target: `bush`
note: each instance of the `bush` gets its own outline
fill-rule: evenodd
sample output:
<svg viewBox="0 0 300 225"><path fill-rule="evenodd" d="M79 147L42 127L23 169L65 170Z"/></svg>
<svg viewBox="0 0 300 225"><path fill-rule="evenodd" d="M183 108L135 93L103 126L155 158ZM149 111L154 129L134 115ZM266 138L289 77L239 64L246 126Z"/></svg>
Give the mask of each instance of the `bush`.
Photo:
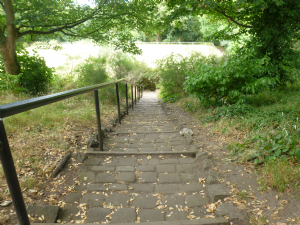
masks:
<svg viewBox="0 0 300 225"><path fill-rule="evenodd" d="M119 79L125 78L132 81L136 83L141 83L141 78L144 75L150 73L148 72L153 70L144 63L139 62L129 55L119 51L113 51L110 49L106 49L97 57L91 57L86 60L85 63L76 69L78 76L77 82L79 86L85 86L92 85ZM105 101L111 103L116 101L116 97L115 86L110 86L99 90L99 94L101 101ZM119 86L120 97L121 99L125 97L126 88L124 83L120 83Z"/></svg>
<svg viewBox="0 0 300 225"><path fill-rule="evenodd" d="M199 53L197 54L193 54L189 57L184 57L180 55L171 54L171 55L161 60L157 61L157 67L156 71L157 75L160 79L160 83L162 87L161 92L161 97L164 99L170 96L179 95L184 95L184 84L186 77L186 71L188 70L193 71L196 60L208 60ZM214 60L213 58L210 59Z"/></svg>
<svg viewBox="0 0 300 225"><path fill-rule="evenodd" d="M112 74L112 76L116 79L121 79L127 77L130 72L134 70L135 60L132 56L131 58L130 55L119 51L115 51L109 58L109 64L108 64L111 70Z"/></svg>
<svg viewBox="0 0 300 225"><path fill-rule="evenodd" d="M275 87L278 81L278 77L273 77L269 74L274 72L272 66L269 63L270 59L267 55L262 58L256 58L250 48L248 54L238 54L232 57L226 62L217 66L207 64L205 61L199 60L196 66L196 70L189 69L187 73L187 79L184 85L187 92L194 94L205 104L216 104L216 102L229 103L245 102L245 94L255 94L266 90L271 87Z"/></svg>
<svg viewBox="0 0 300 225"><path fill-rule="evenodd" d="M107 60L105 56L101 56L97 57L90 57L84 61L86 62L80 66L76 71L79 74L77 82L78 82L79 86L88 86L106 82L109 78L108 74L106 70L106 64Z"/></svg>
<svg viewBox="0 0 300 225"><path fill-rule="evenodd" d="M24 88L25 92L31 95L38 95L46 92L47 88L50 84L52 80L53 76L53 69L48 67L47 66L45 60L41 57L36 54L32 56L30 56L28 52L23 50L19 56L18 54L18 61L20 65L21 75L20 73L19 81L19 85Z"/></svg>

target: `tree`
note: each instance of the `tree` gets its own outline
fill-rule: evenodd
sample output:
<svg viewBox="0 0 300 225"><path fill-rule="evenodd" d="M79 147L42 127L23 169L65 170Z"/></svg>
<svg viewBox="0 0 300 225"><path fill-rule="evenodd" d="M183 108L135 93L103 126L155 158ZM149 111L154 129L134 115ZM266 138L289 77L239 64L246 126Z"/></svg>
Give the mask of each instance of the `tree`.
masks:
<svg viewBox="0 0 300 225"><path fill-rule="evenodd" d="M156 4L156 5L153 10L153 16L151 19L151 23L146 30L146 32L148 35L152 35L154 32L156 36L156 42L162 41L161 40L161 36L163 32L167 29L168 25L166 25L165 21L168 16L170 15L170 10L169 12L168 8L164 2L159 3L161 4Z"/></svg>
<svg viewBox="0 0 300 225"><path fill-rule="evenodd" d="M198 16L182 16L174 20L169 28L169 33L173 36L177 38L178 42L185 41L189 42L192 41L196 41L202 37L201 28L201 24L199 20Z"/></svg>
<svg viewBox="0 0 300 225"><path fill-rule="evenodd" d="M231 1L209 0L190 0L186 1L180 0L168 0L168 5L173 9L172 18L177 18L183 15L195 14L198 15L208 15L217 21L221 20L227 23L226 33L232 32L232 36L226 36L226 38L236 39L242 34L250 35L251 39L244 48L245 52L247 48L254 47L254 52L258 58L262 58L267 55L270 59L271 66L267 76L277 78L279 83L285 81L288 76L288 69L292 66L295 53L293 49L293 39L297 37L300 26L300 0L243 0ZM219 34L225 38L225 32L219 32ZM238 27L239 32L232 31Z"/></svg>
<svg viewBox="0 0 300 225"><path fill-rule="evenodd" d="M72 0L42 0L30 0L32 1L20 0L16 1L10 0L0 0L1 5L3 10L0 10L0 51L5 67L6 72L13 75L20 73L20 67L17 60L16 47L18 39L29 39L34 40L35 37L41 35L52 35L57 34L69 36L73 38L91 38L97 42L105 42L112 41L120 48L130 51L137 52L137 48L134 44L129 42L131 37L130 29L140 29L145 26L145 22L151 14L150 12L152 1L148 1L142 2L138 0L94 0L95 7L75 4Z"/></svg>

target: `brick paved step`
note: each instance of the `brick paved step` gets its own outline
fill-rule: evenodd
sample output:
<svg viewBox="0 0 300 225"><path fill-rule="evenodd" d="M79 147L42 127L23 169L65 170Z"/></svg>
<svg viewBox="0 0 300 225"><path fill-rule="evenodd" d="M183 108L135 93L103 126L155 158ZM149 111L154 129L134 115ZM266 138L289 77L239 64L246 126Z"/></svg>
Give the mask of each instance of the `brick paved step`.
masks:
<svg viewBox="0 0 300 225"><path fill-rule="evenodd" d="M197 220L193 220L171 221L166 221L146 222L141 222L137 224L143 225L228 225L230 224L229 221L223 218L202 218ZM108 224L115 225L132 225L137 223L134 222L132 223L110 223ZM57 225L57 223L32 223L30 224L39 225ZM92 223L85 223L81 225L89 225ZM64 225L74 225L74 223L71 224L67 223Z"/></svg>
<svg viewBox="0 0 300 225"><path fill-rule="evenodd" d="M216 219L202 219L212 215L207 213L204 205L210 202L210 197L206 192L205 185L201 182L205 176L201 171L201 166L194 156L195 152L192 153L172 154L157 154L147 155L137 154L117 155L111 154L107 155L91 154L89 158L85 160L77 178L80 184L76 186L73 193L70 193L63 198L67 205L62 211L69 215L74 221L78 220L78 208L78 204L86 204L86 222L90 223L110 221L112 225L120 221L125 223L138 221L143 222L150 221L148 224L228 224L228 222L222 218Z"/></svg>
<svg viewBox="0 0 300 225"><path fill-rule="evenodd" d="M86 153L87 155L108 156L130 156L134 154L134 155L139 156L145 156L149 155L154 156L178 156L186 156L193 157L195 156L197 152L193 151L174 151L156 152L133 152L135 153L129 152L115 152L101 151L97 151L94 149L89 149Z"/></svg>

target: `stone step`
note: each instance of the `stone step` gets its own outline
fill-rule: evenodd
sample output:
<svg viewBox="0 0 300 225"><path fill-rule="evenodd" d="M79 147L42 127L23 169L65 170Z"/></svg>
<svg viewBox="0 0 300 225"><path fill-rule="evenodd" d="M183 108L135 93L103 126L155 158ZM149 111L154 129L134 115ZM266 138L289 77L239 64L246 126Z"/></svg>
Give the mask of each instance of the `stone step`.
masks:
<svg viewBox="0 0 300 225"><path fill-rule="evenodd" d="M97 151L97 150L93 148L89 148L87 152L86 153L87 155L102 156L129 156L133 155L140 156L145 156L149 155L156 156L182 156L195 157L195 156L197 152L193 151L173 151L155 152L133 152L135 153L129 152L125 152L127 151L121 152L117 152L101 151Z"/></svg>
<svg viewBox="0 0 300 225"><path fill-rule="evenodd" d="M223 218L202 218L200 219L195 220L191 220L171 221L166 221L146 222L141 222L138 224L143 225L228 225L230 224L228 220ZM108 224L115 225L130 225L137 224L134 222L132 223L110 223ZM39 225L57 225L57 223L32 223L30 224ZM85 223L81 225L89 225L92 223ZM67 223L64 225L74 225L74 223L71 224Z"/></svg>

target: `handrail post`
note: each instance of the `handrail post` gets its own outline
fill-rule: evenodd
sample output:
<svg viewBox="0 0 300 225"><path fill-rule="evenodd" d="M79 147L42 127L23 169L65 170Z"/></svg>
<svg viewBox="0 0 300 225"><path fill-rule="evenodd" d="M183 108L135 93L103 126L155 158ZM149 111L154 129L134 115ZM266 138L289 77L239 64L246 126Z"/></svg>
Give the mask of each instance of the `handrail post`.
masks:
<svg viewBox="0 0 300 225"><path fill-rule="evenodd" d="M118 116L119 124L121 124L121 120L120 105L119 94L118 83L116 83L116 90L117 102L118 112Z"/></svg>
<svg viewBox="0 0 300 225"><path fill-rule="evenodd" d="M141 86L139 86L139 99L141 99Z"/></svg>
<svg viewBox="0 0 300 225"><path fill-rule="evenodd" d="M94 90L95 105L96 111L97 122L98 130L99 149L101 151L103 151L103 139L101 127L101 121L100 112L99 99L98 90Z"/></svg>
<svg viewBox="0 0 300 225"><path fill-rule="evenodd" d="M131 91L132 105L132 111L134 109L134 105L133 96L133 84L131 84Z"/></svg>
<svg viewBox="0 0 300 225"><path fill-rule="evenodd" d="M136 98L137 86L135 86L135 105L136 103Z"/></svg>
<svg viewBox="0 0 300 225"><path fill-rule="evenodd" d="M125 85L126 93L126 106L127 116L128 114L128 86L127 81Z"/></svg>
<svg viewBox="0 0 300 225"><path fill-rule="evenodd" d="M143 85L142 88L142 96L143 98L144 87Z"/></svg>
<svg viewBox="0 0 300 225"><path fill-rule="evenodd" d="M30 225L30 223L25 205L17 175L14 164L5 129L2 118L1 120L0 118L0 158L9 189L14 205L19 222L20 225Z"/></svg>

